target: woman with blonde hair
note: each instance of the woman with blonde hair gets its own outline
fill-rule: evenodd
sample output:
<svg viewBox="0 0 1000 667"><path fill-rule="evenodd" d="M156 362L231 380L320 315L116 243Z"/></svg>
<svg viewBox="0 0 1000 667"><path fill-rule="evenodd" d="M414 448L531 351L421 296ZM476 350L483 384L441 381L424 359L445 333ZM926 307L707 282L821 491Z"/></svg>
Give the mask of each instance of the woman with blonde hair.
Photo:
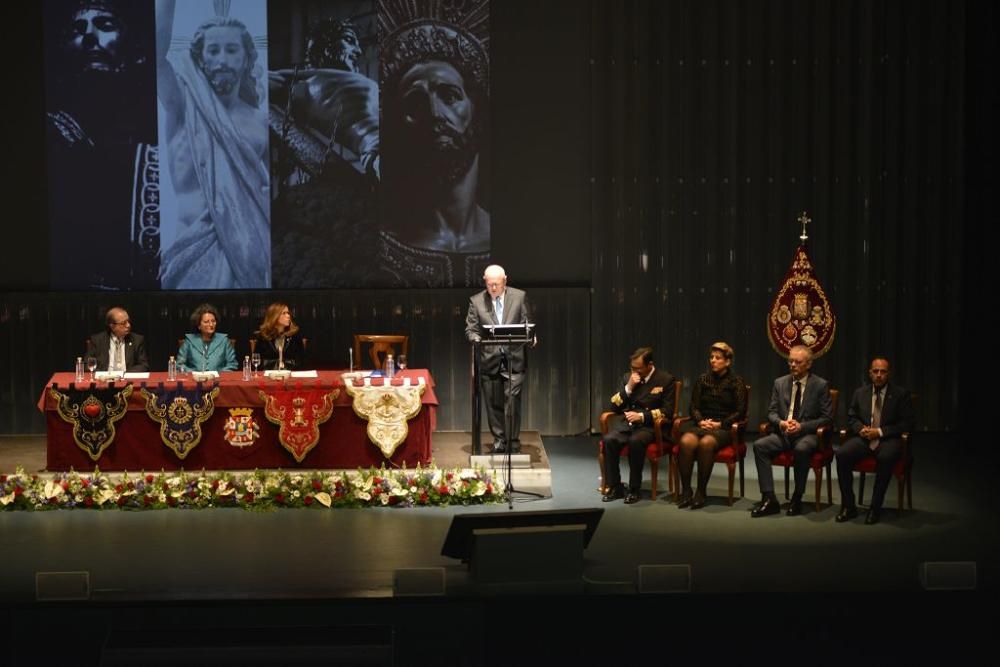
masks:
<svg viewBox="0 0 1000 667"><path fill-rule="evenodd" d="M288 305L276 302L267 307L262 324L254 334L256 341L255 352L260 354L262 370L293 370L303 367L305 351L303 340L298 334L300 330L293 320Z"/></svg>

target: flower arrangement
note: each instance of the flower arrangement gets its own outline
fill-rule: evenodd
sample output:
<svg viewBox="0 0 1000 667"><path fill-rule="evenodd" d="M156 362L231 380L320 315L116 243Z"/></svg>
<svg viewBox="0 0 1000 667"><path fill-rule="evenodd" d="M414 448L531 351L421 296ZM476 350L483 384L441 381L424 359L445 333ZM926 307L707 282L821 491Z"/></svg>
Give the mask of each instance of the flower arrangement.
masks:
<svg viewBox="0 0 1000 667"><path fill-rule="evenodd" d="M92 474L73 471L48 475L28 474L20 466L13 475L0 475L0 510L102 509L141 510L146 509L236 507L258 510L281 508L334 508L439 506L499 503L504 500L502 491L487 472L480 468L443 470L433 466L411 469L374 469L351 471L308 471L197 472L122 473L109 476L96 468Z"/></svg>

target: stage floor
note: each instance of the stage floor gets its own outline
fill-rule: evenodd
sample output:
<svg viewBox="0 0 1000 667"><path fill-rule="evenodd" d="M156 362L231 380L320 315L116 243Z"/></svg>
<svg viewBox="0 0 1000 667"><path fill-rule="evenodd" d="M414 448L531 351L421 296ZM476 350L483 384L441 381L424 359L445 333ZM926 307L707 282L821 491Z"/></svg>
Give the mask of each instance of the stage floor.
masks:
<svg viewBox="0 0 1000 667"><path fill-rule="evenodd" d="M435 642L450 643L462 636L475 647L492 645L488 628L538 624L526 616L557 613L593 630L607 622L607 609L633 609L645 629L680 627L698 633L697 614L716 615L709 627L733 623L735 632L748 643L762 614L773 615L776 625L809 634L836 623L859 628L868 612L899 625L975 607L968 595L923 592L919 573L924 562L975 562L978 592L996 593L1000 529L992 513L993 477L977 456L963 451L958 437L920 434L915 441L914 510L896 513L894 480L881 524L834 523L839 497L817 512L808 501L803 516L751 519L747 511L758 495L752 460L747 460L747 498L725 505L726 468L716 465L707 506L699 511L680 510L662 498L650 500L647 486L641 503L602 502L597 490L596 436L545 437L543 450L551 466L551 498L477 507L251 512L238 509L136 512L102 511L0 512L0 600L19 610L14 620L49 628L56 620L34 603L38 572L87 572L90 580L89 604L112 610L85 621L63 609L58 626L69 633L82 622L127 627L156 613L156 625L174 634L187 632L193 619L213 627L219 623L217 612L263 626L289 623L390 624L403 646L406 636L427 649L395 664L426 664ZM440 553L455 515L601 508L605 511L584 554L580 592L570 598L541 582L515 604L483 596L467 566ZM662 564L690 568L690 594L645 595L639 572L655 573ZM393 597L398 573L423 569L444 585L438 603ZM42 466L45 457L25 458L40 441L0 439L0 460ZM545 634L548 647L592 665L592 642ZM460 664L508 664L488 651ZM523 551L516 556L528 565L545 554ZM547 655L518 651L522 637L506 658ZM668 632L656 652L664 656L673 634ZM496 620L501 608L515 620ZM381 599L392 606L368 606ZM246 600L256 601L247 613Z"/></svg>

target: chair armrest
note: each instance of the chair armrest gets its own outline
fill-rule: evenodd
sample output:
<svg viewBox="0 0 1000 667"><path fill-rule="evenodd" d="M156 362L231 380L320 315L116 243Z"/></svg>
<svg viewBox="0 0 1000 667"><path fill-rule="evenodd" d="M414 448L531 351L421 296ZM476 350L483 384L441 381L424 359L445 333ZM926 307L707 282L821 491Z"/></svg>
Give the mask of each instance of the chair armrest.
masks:
<svg viewBox="0 0 1000 667"><path fill-rule="evenodd" d="M762 422L759 427L759 435L768 435L771 431L771 427L769 422Z"/></svg>
<svg viewBox="0 0 1000 667"><path fill-rule="evenodd" d="M615 413L611 411L606 411L601 414L600 419L600 431L602 435L607 434L608 430L608 421Z"/></svg>
<svg viewBox="0 0 1000 667"><path fill-rule="evenodd" d="M664 442L663 431L664 424L670 424L672 420L668 417L660 417L655 419L653 424L656 443L662 448ZM668 441L672 441L672 438L667 438Z"/></svg>
<svg viewBox="0 0 1000 667"><path fill-rule="evenodd" d="M676 442L679 437L679 430L681 426L685 421L688 421L692 418L689 416L681 416L675 418L672 423L671 434L672 439Z"/></svg>

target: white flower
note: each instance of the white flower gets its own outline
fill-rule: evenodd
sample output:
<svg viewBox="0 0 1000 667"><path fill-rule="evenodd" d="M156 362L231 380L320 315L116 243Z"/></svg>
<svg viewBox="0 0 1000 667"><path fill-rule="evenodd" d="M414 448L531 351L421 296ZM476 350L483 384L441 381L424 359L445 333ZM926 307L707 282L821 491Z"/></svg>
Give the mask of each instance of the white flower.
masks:
<svg viewBox="0 0 1000 667"><path fill-rule="evenodd" d="M299 490L294 490L291 495L294 498L299 498L300 496L301 495Z"/></svg>
<svg viewBox="0 0 1000 667"><path fill-rule="evenodd" d="M157 496L157 498L158 502L163 503L167 502L166 501L166 494L162 492Z"/></svg>
<svg viewBox="0 0 1000 667"><path fill-rule="evenodd" d="M328 493L324 492L319 493L315 494L315 498L322 504L326 507L331 507L332 503L332 498Z"/></svg>
<svg viewBox="0 0 1000 667"><path fill-rule="evenodd" d="M371 494L368 493L360 489L359 489L354 492L355 497L361 500L365 500L366 501L371 499Z"/></svg>
<svg viewBox="0 0 1000 667"><path fill-rule="evenodd" d="M477 472L470 470L462 470L459 475L459 478L464 480L475 479L477 476Z"/></svg>
<svg viewBox="0 0 1000 667"><path fill-rule="evenodd" d="M389 495L384 494L382 495L381 495L379 499L382 505L387 505L389 501Z"/></svg>
<svg viewBox="0 0 1000 667"><path fill-rule="evenodd" d="M473 496L481 496L485 494L486 490L486 485L482 480L477 480L471 484L471 491Z"/></svg>
<svg viewBox="0 0 1000 667"><path fill-rule="evenodd" d="M47 498L57 498L63 494L64 490L60 484L52 481L46 483L44 490L44 496Z"/></svg>
<svg viewBox="0 0 1000 667"><path fill-rule="evenodd" d="M15 495L12 490L10 493L4 496L0 497L0 504L5 506L13 502Z"/></svg>

